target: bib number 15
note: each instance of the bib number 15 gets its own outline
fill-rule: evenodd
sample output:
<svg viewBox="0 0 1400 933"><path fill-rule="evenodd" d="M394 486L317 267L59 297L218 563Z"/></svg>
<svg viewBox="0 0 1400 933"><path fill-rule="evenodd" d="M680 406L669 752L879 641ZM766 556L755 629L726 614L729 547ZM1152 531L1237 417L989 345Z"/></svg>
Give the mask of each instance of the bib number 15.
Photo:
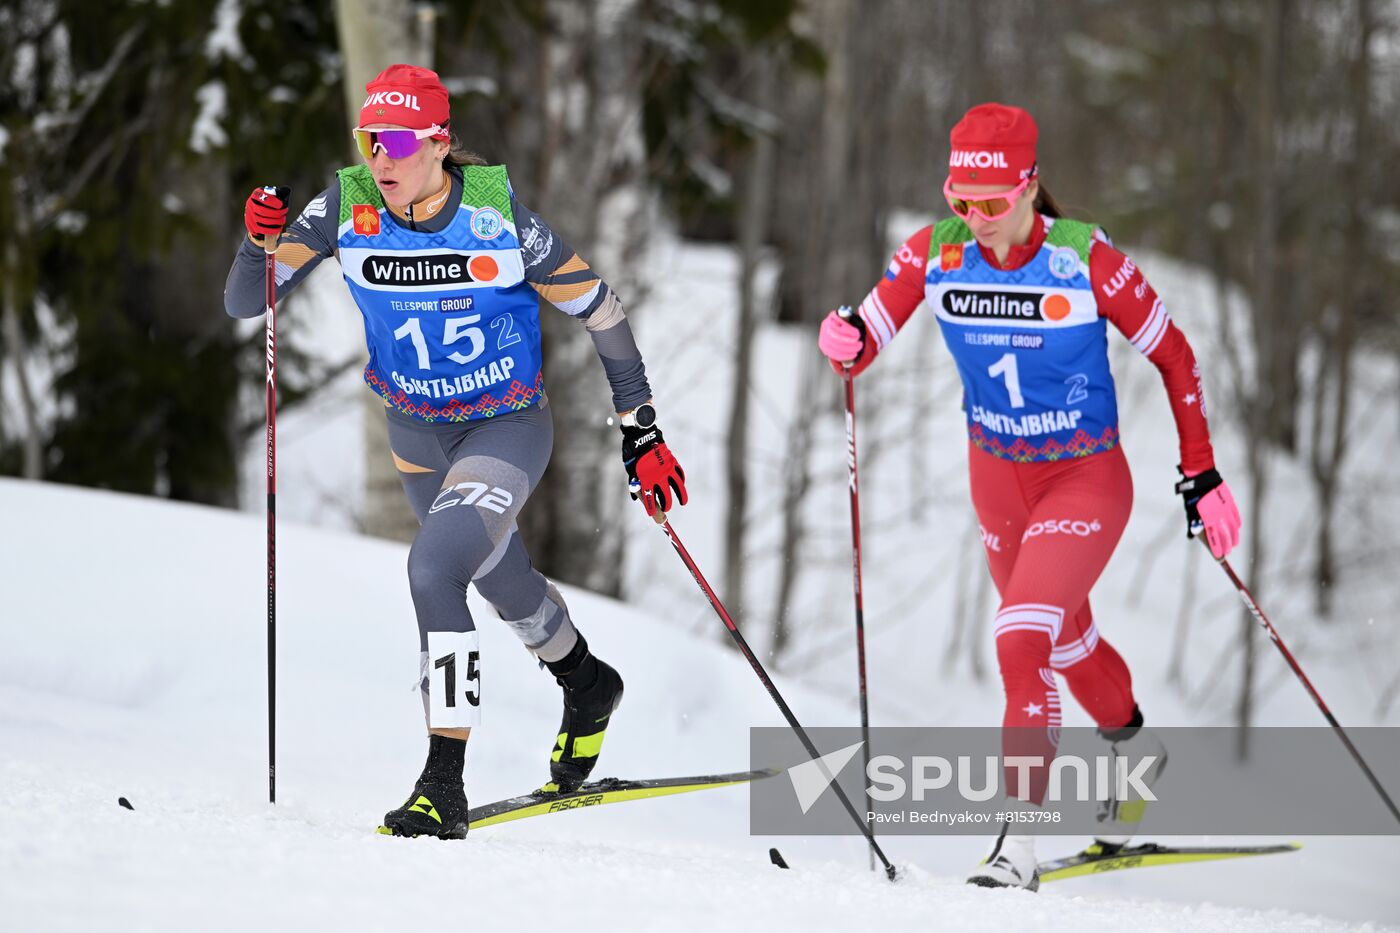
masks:
<svg viewBox="0 0 1400 933"><path fill-rule="evenodd" d="M450 346L465 338L470 341L470 353L454 352L447 354L447 359L460 364L468 364L485 350L485 334L479 327L471 326L481 321L481 315L469 315L444 319L444 332L441 342L444 347ZM416 352L418 368L427 372L431 368L427 344L423 333L421 320L417 317L406 320L394 333L395 339L409 338Z"/></svg>
<svg viewBox="0 0 1400 933"><path fill-rule="evenodd" d="M445 632L429 631L428 635L428 674L429 728L468 728L480 724L480 704L479 635L478 631L460 632Z"/></svg>
<svg viewBox="0 0 1400 933"><path fill-rule="evenodd" d="M1007 352L988 368L988 374L993 377L1004 377L1012 408L1022 408L1026 405L1021 391L1017 366L1017 359L1014 353Z"/></svg>

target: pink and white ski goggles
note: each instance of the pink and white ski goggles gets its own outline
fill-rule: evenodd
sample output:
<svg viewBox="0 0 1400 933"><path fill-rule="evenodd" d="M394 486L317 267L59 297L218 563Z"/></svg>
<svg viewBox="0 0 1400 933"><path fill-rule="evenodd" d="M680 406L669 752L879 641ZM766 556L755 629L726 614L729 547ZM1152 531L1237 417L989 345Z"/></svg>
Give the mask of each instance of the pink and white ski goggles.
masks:
<svg viewBox="0 0 1400 933"><path fill-rule="evenodd" d="M435 124L427 128L418 130L402 128L382 129L372 129L357 127L351 131L359 151L366 161L372 160L376 152L383 151L389 159L397 160L411 156L421 148L422 140L440 136L445 138L448 132L444 127Z"/></svg>
<svg viewBox="0 0 1400 933"><path fill-rule="evenodd" d="M1026 191L1034 175L1023 179L1013 190L980 194L959 193L952 190L952 177L947 179L943 188L943 194L952 211L958 216L965 219L974 211L986 221L996 221L1009 215L1015 208L1020 198Z"/></svg>

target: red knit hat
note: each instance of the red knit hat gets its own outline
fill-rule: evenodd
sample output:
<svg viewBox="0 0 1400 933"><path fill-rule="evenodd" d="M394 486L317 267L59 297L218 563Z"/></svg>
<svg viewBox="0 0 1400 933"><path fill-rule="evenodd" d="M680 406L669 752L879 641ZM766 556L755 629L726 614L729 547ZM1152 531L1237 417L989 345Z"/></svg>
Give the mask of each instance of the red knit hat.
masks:
<svg viewBox="0 0 1400 933"><path fill-rule="evenodd" d="M971 108L953 128L950 134L949 178L953 184L1016 185L1035 174L1038 130L1030 114L1021 108L995 103L986 103Z"/></svg>
<svg viewBox="0 0 1400 933"><path fill-rule="evenodd" d="M375 123L389 123L412 129L426 129L436 125L445 128L441 138L447 138L445 130L450 119L448 93L436 73L428 69L408 64L393 64L384 70L366 85L367 97L360 112L359 125L363 126Z"/></svg>

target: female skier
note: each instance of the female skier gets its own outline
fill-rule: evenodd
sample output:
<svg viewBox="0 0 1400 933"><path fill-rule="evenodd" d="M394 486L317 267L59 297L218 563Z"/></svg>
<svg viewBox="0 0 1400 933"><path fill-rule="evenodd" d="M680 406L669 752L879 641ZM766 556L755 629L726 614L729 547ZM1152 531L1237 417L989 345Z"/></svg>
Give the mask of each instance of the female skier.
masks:
<svg viewBox="0 0 1400 933"><path fill-rule="evenodd" d="M538 303L540 296L584 324L607 373L623 436L623 458L632 493L651 512L687 502L683 472L661 437L642 360L618 298L556 232L515 198L504 165L489 166L457 147L450 130L448 93L432 70L393 64L370 82L354 136L365 163L337 171L337 180L310 201L277 245L278 299L295 288L321 260L335 255L364 320L369 359L364 381L384 399L392 457L421 526L408 556L408 578L418 623L422 692L429 736L428 761L404 805L386 814L381 832L460 838L467 832L468 807L463 782L464 750L482 700L478 634L466 604L466 587L472 583L563 687L564 709L543 791L571 791L584 782L597 760L610 716L622 698L624 684L615 669L593 656L557 590L532 565L516 527L516 517L545 472L554 432L542 377ZM228 278L224 307L235 318L263 313L264 237L282 232L287 218L287 189L259 188L249 196L244 214L249 240L241 245Z"/></svg>
<svg viewBox="0 0 1400 933"><path fill-rule="evenodd" d="M1215 557L1223 557L1238 543L1241 520L1233 497L1214 467L1200 374L1192 350L1139 270L1096 226L1066 219L1038 181L1035 122L1023 109L992 103L973 107L953 129L944 197L955 216L919 230L905 242L850 322L833 311L822 323L818 344L837 370L863 371L926 300L962 377L969 438L970 487L991 573L1001 599L995 622L996 651L1004 686L1003 754L1039 756L1045 765L1030 771L1030 788L1015 787L1008 767L1008 791L1035 806L1042 802L1062 723L1057 673L1119 755L1160 754L1160 743L1143 725L1126 664L1093 624L1088 595L1122 535L1131 508L1132 482L1119 439L1115 388L1108 364L1106 322L1112 324L1161 371L1176 423L1189 535L1204 533ZM1015 834L1007 824L993 852L967 880L978 885L1038 888L1033 836ZM1096 845L1122 847L1135 829L1141 808L1114 807L1101 824Z"/></svg>

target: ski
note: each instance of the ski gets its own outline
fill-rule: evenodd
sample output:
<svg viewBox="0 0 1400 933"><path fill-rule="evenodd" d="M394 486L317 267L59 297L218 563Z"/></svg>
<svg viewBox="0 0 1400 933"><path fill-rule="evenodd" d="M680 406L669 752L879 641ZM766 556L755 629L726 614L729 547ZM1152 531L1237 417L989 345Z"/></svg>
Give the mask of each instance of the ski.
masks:
<svg viewBox="0 0 1400 933"><path fill-rule="evenodd" d="M738 785L780 774L780 768L726 774L638 780L607 778L582 784L576 791L565 793L539 791L470 808L468 817L469 829L474 830L501 823L543 815L596 806ZM377 831L389 836L392 831L381 825Z"/></svg>
<svg viewBox="0 0 1400 933"><path fill-rule="evenodd" d="M1207 861L1292 852L1301 849L1300 843L1254 846L1197 847L1173 847L1150 843L1105 852L1096 845L1072 856L1040 863L1038 869L1040 880L1046 882L1124 869Z"/></svg>

